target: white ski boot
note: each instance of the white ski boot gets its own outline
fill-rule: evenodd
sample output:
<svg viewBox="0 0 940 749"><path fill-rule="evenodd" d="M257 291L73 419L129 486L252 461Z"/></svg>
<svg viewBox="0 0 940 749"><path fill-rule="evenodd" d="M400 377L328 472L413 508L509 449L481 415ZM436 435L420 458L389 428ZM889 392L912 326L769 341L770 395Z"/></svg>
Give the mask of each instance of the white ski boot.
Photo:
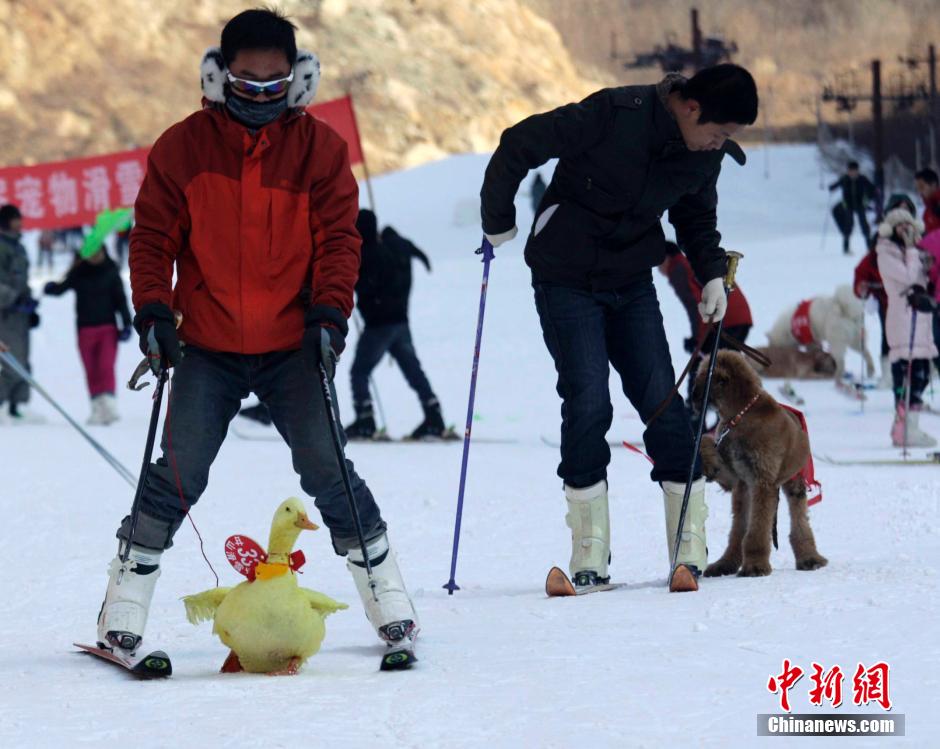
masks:
<svg viewBox="0 0 940 749"><path fill-rule="evenodd" d="M696 577L705 571L707 560L707 549L705 524L708 514L708 509L705 503L705 478L703 477L693 482L685 517L683 532L676 564L688 566ZM686 485L682 483L665 481L661 484L663 491L666 527L667 551L671 563L675 546L682 503Z"/></svg>
<svg viewBox="0 0 940 749"><path fill-rule="evenodd" d="M132 545L127 563L122 564L119 552L109 565L109 581L106 594L98 619L98 645L107 649L119 648L130 653L135 652L142 639L156 582L160 574L159 563L162 552Z"/></svg>
<svg viewBox="0 0 940 749"><path fill-rule="evenodd" d="M609 582L608 566L610 559L610 536L607 482L603 480L589 487L578 489L565 485L565 494L568 507L566 523L571 530L572 550L569 567L570 580L578 587L595 585Z"/></svg>
<svg viewBox="0 0 940 749"><path fill-rule="evenodd" d="M91 413L86 423L89 425L102 425L107 423L103 411L103 395L99 395L91 398Z"/></svg>
<svg viewBox="0 0 940 749"><path fill-rule="evenodd" d="M394 551L390 547L387 535L383 535L366 544L375 585L374 596L369 580L361 549L356 547L348 552L347 567L351 573L365 610L365 614L380 638L391 646L411 648L420 627L417 615L402 578Z"/></svg>
<svg viewBox="0 0 940 749"><path fill-rule="evenodd" d="M105 393L98 397L101 402L101 413L104 424L108 425L119 420L120 416L117 410L116 402L116 398L113 394Z"/></svg>

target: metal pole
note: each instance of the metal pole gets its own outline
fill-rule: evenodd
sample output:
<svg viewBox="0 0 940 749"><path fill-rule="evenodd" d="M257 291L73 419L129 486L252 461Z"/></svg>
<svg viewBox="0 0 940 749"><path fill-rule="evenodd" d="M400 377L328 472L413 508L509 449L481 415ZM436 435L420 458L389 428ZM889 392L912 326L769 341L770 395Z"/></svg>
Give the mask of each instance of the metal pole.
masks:
<svg viewBox="0 0 940 749"><path fill-rule="evenodd" d="M490 242L484 237L481 248L478 252L482 254L484 265L473 359L461 470L460 474L450 574L449 580L443 587L448 590L449 595L460 589L455 580L455 574L462 518L462 512L471 438L474 403L482 339L482 335L490 265L494 255L494 249Z"/></svg>
<svg viewBox="0 0 940 749"><path fill-rule="evenodd" d="M159 374L156 388L153 395L153 404L141 469L131 509L128 536L121 552L121 558L122 566L118 580L119 583L123 577L124 567L128 560L135 534L140 511L140 505L150 468L165 385L168 378L168 372L167 368L162 368Z"/></svg>
<svg viewBox="0 0 940 749"><path fill-rule="evenodd" d="M884 193L884 143L881 80L881 61L876 59L871 61L872 83L872 113L875 139L874 148L875 170L874 175L878 196L876 204L877 220L880 221L882 217L882 201Z"/></svg>
<svg viewBox="0 0 940 749"><path fill-rule="evenodd" d="M35 390L57 411L63 416L66 420L91 446L132 488L136 486L135 476L70 416L40 385L13 355L7 351L0 349L0 360Z"/></svg>
<svg viewBox="0 0 940 749"><path fill-rule="evenodd" d="M701 410L695 436L693 450L690 461L689 470L678 521L676 533L676 538L670 561L670 575L667 583L670 587L676 571L683 530L694 478L695 468L701 445L708 406L711 385L719 351L724 317L717 324L715 330L715 341L710 358L705 383ZM724 282L724 288L726 295L730 294L735 285L735 277L739 260L743 257L739 252L728 252L728 267Z"/></svg>

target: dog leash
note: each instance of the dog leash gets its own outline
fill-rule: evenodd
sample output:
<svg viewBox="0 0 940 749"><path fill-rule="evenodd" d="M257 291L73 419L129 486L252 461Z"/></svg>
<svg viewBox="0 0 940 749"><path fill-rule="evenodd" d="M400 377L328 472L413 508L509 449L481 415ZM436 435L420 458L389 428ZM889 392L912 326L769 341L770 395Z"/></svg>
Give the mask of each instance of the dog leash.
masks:
<svg viewBox="0 0 940 749"><path fill-rule="evenodd" d="M646 424L647 428L663 413L677 394L684 380L691 370L692 366L700 357L705 339L714 328L717 323L709 323L701 329L696 345L688 362L674 386ZM727 348L735 350L745 355L764 367L771 367L772 361L766 355L729 335L726 331L722 331L720 338Z"/></svg>
<svg viewBox="0 0 940 749"><path fill-rule="evenodd" d="M762 393L763 392L759 390L745 407L735 416L731 419L726 427L719 434L715 441L716 446L720 445L723 440L733 427L734 428L742 420L744 416L757 401Z"/></svg>

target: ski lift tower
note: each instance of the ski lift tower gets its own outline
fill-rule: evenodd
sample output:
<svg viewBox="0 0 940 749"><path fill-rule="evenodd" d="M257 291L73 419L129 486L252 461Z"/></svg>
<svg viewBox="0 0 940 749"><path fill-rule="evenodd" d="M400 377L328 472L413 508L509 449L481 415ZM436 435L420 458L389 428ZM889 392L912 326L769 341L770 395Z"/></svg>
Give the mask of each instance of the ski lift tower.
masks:
<svg viewBox="0 0 940 749"><path fill-rule="evenodd" d="M691 46L687 48L677 44L673 36L668 34L665 45L656 45L652 51L637 53L634 59L623 63L625 69L633 69L659 66L664 72L681 71L688 69L693 73L703 68L712 66L722 62L729 62L739 49L734 41L725 41L720 35L704 36L699 25L699 14L697 8L692 8L690 12L691 28ZM619 59L616 49L616 35L612 31L611 56L615 59Z"/></svg>

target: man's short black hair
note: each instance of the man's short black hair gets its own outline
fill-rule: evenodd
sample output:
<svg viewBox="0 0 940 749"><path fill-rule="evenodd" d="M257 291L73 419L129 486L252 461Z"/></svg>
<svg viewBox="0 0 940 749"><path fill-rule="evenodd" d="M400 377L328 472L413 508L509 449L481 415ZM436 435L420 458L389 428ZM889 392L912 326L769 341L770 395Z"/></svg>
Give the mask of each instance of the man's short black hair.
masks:
<svg viewBox="0 0 940 749"><path fill-rule="evenodd" d="M758 110L758 96L755 81L749 72L744 68L735 64L725 63L700 70L679 90L684 100L693 99L698 102L701 108L699 124L714 123L720 124L733 123L744 125L751 125L756 121Z"/></svg>
<svg viewBox="0 0 940 749"><path fill-rule="evenodd" d="M0 209L0 229L9 229L11 222L16 219L22 218L21 212L17 206L12 204L5 204Z"/></svg>
<svg viewBox="0 0 940 749"><path fill-rule="evenodd" d="M230 66L239 51L246 49L276 49L284 52L291 67L295 64L297 56L295 33L296 27L279 10L272 8L258 8L239 13L227 22L221 33L221 50L226 66Z"/></svg>
<svg viewBox="0 0 940 749"><path fill-rule="evenodd" d="M847 170L859 170L859 164L858 162L853 160L854 161L849 161L847 165Z"/></svg>
<svg viewBox="0 0 940 749"><path fill-rule="evenodd" d="M930 168L923 168L915 173L915 179L920 179L929 185L936 186L940 183L940 176L938 176L937 172Z"/></svg>

